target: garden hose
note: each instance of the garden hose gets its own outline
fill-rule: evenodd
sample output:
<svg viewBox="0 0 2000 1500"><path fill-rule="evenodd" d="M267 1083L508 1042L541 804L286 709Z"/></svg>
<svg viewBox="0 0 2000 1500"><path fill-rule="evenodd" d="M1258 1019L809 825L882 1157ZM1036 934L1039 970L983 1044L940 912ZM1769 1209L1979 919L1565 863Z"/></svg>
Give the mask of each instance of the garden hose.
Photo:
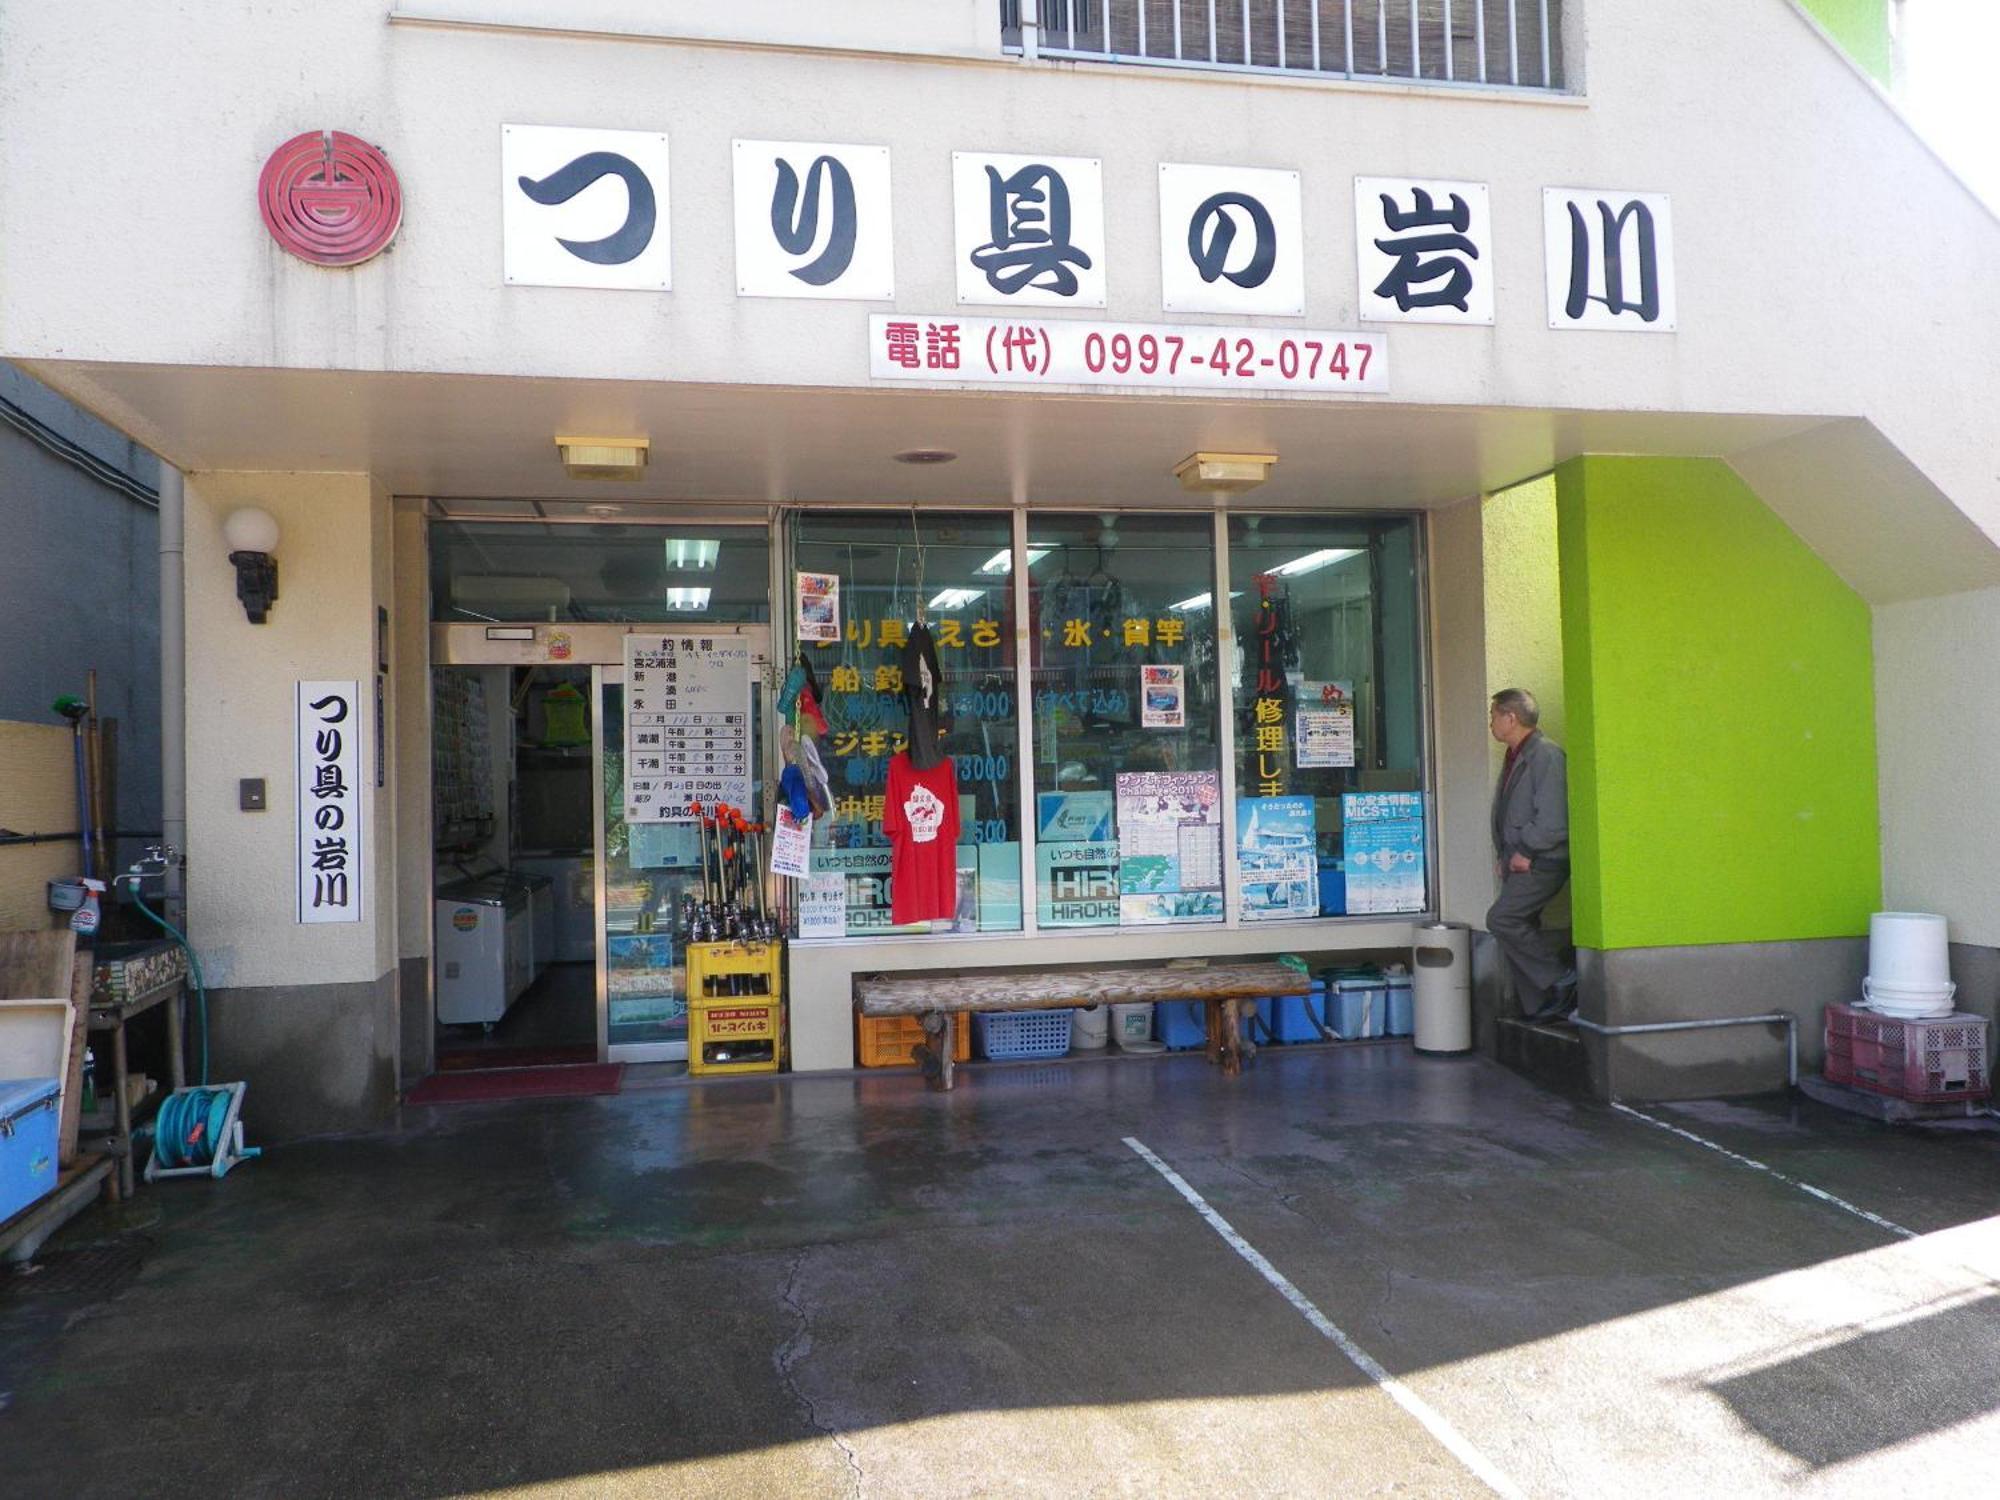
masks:
<svg viewBox="0 0 2000 1500"><path fill-rule="evenodd" d="M154 1161L162 1169L178 1169L210 1166L218 1150L233 1097L231 1089L198 1087L174 1092L162 1103L154 1128Z"/></svg>

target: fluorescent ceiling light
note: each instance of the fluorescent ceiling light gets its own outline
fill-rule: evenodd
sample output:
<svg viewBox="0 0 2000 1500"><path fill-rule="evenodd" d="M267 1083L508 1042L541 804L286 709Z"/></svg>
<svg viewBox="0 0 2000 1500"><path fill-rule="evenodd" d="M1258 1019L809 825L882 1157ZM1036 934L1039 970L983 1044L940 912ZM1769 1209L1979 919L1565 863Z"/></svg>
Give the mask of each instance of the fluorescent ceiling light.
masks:
<svg viewBox="0 0 2000 1500"><path fill-rule="evenodd" d="M712 592L711 588L670 587L665 590L665 603L667 608L674 611L689 612L705 611L709 606Z"/></svg>
<svg viewBox="0 0 2000 1500"><path fill-rule="evenodd" d="M983 596L986 591L960 588L949 588L942 590L928 601L927 608L948 611L962 609Z"/></svg>
<svg viewBox="0 0 2000 1500"><path fill-rule="evenodd" d="M1299 576L1359 555L1361 548L1334 548L1315 551L1268 570L1271 574L1283 576Z"/></svg>
<svg viewBox="0 0 2000 1500"><path fill-rule="evenodd" d="M720 539L698 539L669 537L664 542L666 566L671 569L681 571L707 571L715 568L719 555Z"/></svg>
<svg viewBox="0 0 2000 1500"><path fill-rule="evenodd" d="M1168 606L1171 611L1189 612L1207 609L1212 606L1212 593L1206 592ZM1229 596L1232 601L1243 596L1242 591L1232 591Z"/></svg>
<svg viewBox="0 0 2000 1500"><path fill-rule="evenodd" d="M1004 576L1010 574L1012 561L1011 548L996 553L976 570L979 574ZM1050 554L1051 548L1030 546L1026 548L1026 563L1030 568L1041 559Z"/></svg>

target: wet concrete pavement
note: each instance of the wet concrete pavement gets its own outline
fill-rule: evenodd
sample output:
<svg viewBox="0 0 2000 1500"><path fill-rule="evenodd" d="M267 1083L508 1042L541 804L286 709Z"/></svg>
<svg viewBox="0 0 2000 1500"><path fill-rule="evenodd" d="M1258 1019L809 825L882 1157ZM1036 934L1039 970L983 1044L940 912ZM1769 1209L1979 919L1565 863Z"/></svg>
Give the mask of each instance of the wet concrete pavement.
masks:
<svg viewBox="0 0 2000 1500"><path fill-rule="evenodd" d="M629 1089L617 1098L409 1110L393 1131L284 1147L220 1183L172 1183L78 1224L30 1275L0 1278L0 1492L9 1496L603 1494L662 1495L1578 1495L1961 1493L2000 1457L2000 1135L1976 1129L1897 1131L1801 1101L1647 1108L1644 1112L1771 1169L1762 1171L1612 1108L1550 1096L1491 1063L1364 1047L1267 1052L1233 1084L1193 1057L968 1070L947 1097L902 1074ZM1379 1386L1125 1141L1138 1139L1391 1380ZM1814 1185L1888 1221L1884 1228L1779 1177Z"/></svg>

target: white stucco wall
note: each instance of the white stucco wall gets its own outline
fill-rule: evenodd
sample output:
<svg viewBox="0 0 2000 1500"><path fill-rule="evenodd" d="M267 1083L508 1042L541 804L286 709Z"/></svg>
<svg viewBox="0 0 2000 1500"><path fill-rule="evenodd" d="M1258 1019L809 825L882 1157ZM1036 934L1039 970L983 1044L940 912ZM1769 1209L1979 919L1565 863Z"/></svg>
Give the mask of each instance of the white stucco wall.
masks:
<svg viewBox="0 0 2000 1500"><path fill-rule="evenodd" d="M2000 753L2000 588L1879 607L1875 614L1877 733L1883 844L1884 899L1888 908L1937 912L1948 916L1953 941L2000 947Z"/></svg>
<svg viewBox="0 0 2000 1500"><path fill-rule="evenodd" d="M375 662L375 604L387 600L389 498L362 475L207 473L187 476L187 639L188 927L212 988L375 981L392 968L395 954L393 764L390 789L376 790L372 690ZM296 921L296 788L293 702L301 679L353 679L361 685L363 743L361 769L368 878L363 922L303 925ZM244 504L262 507L280 522L280 595L264 625L249 624L235 595L235 576L221 532L223 517ZM239 778L266 779L267 811L238 811Z"/></svg>
<svg viewBox="0 0 2000 1500"><path fill-rule="evenodd" d="M1350 326L1356 306L1352 176L1378 172L1481 180L1492 189L1499 318L1494 328L1399 326L1389 332L1397 404L1864 416L1988 534L2000 536L2000 477L1963 435L1984 423L2000 380L2000 350L1980 318L2000 227L1895 118L1887 100L1785 0L1594 0L1583 10L1589 98L1548 100L1245 79L1159 69L814 53L399 24L374 0L278 0L268 5L9 6L0 31L0 353L31 358L866 387L865 304L739 299L734 293L728 144L733 136L885 142L894 153L897 304L910 312L954 307L949 168L954 147L1102 156L1111 233L1108 317L1160 321L1156 164L1176 160L1301 168L1305 188L1307 326ZM499 127L506 121L665 130L673 139L674 292L667 294L504 287L500 273ZM1646 189L1674 195L1680 331L1672 337L1552 332L1546 325L1540 193L1548 185ZM296 262L273 245L255 214L254 183L268 151L298 130L339 125L385 146L407 191L405 225L393 251L352 272L330 273ZM1864 497L1807 536L1849 573L1867 571L1869 514ZM830 13L803 4L746 8L809 43ZM941 27L976 26L988 0L935 0ZM527 1L446 7L430 9L549 12ZM89 190L53 192L86 161Z"/></svg>

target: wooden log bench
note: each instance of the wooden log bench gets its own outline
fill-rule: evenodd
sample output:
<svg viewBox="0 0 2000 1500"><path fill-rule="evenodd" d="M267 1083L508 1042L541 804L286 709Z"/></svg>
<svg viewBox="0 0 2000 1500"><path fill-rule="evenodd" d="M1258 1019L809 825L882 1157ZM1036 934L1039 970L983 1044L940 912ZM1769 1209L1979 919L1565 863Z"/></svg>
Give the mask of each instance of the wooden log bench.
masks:
<svg viewBox="0 0 2000 1500"><path fill-rule="evenodd" d="M1195 967L1161 967L925 976L912 978L857 976L854 992L856 1008L863 1017L920 1016L926 1039L917 1056L931 1087L946 1091L953 1087L953 1051L959 1018L969 1012L1035 1010L1118 1003L1200 1001L1206 1004L1206 1056L1229 1076L1237 1075L1256 1049L1244 1035L1241 1006L1262 997L1309 995L1310 977L1285 964L1263 961Z"/></svg>

